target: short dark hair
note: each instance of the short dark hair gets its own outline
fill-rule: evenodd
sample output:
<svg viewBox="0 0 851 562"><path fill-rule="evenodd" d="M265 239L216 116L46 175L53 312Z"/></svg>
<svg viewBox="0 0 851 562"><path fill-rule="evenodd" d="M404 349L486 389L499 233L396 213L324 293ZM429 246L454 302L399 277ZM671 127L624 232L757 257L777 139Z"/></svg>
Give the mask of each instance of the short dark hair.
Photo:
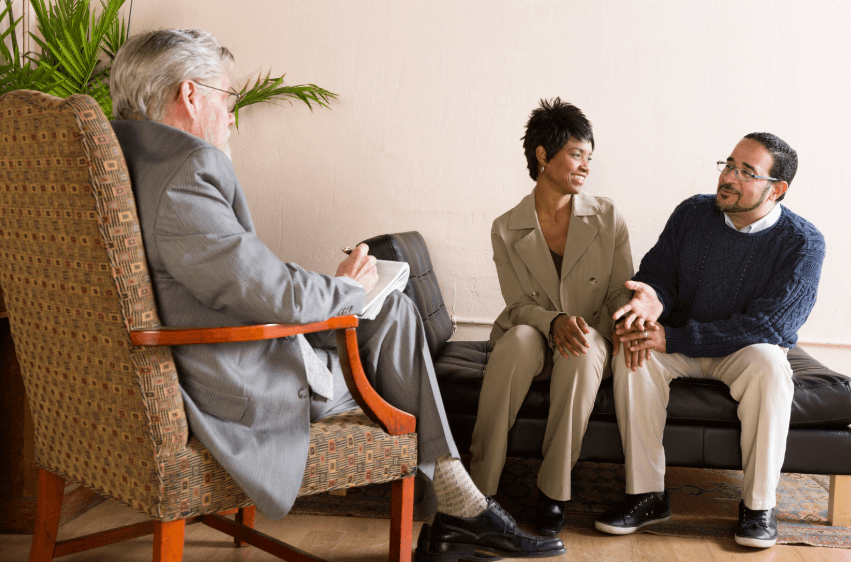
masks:
<svg viewBox="0 0 851 562"><path fill-rule="evenodd" d="M537 180L539 169L536 154L537 147L542 146L546 153L547 161L553 158L567 143L572 136L582 141L590 142L593 150L594 144L592 125L579 108L556 97L551 102L541 98L539 107L532 111L526 126L526 132L522 139L530 175L533 180Z"/></svg>
<svg viewBox="0 0 851 562"><path fill-rule="evenodd" d="M744 138L757 141L767 149L773 158L773 163L769 174L770 176L786 182L790 185L797 171L798 159L796 151L784 141L772 133L759 132L747 134ZM786 193L777 198L778 203L784 198Z"/></svg>

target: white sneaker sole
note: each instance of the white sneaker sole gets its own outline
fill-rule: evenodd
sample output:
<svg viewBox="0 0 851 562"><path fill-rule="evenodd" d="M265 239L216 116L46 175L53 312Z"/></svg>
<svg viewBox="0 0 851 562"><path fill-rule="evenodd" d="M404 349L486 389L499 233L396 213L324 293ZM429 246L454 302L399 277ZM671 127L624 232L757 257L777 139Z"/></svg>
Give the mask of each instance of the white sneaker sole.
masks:
<svg viewBox="0 0 851 562"><path fill-rule="evenodd" d="M605 524L595 520L595 528L600 531L615 535L624 535L631 534L638 530L641 527L657 523L661 523L669 520L670 516L667 517L646 521L634 527L618 527Z"/></svg>
<svg viewBox="0 0 851 562"><path fill-rule="evenodd" d="M777 539L765 540L746 537L742 537L735 535L735 542L740 545L745 546L759 548L767 548L771 547L775 545Z"/></svg>

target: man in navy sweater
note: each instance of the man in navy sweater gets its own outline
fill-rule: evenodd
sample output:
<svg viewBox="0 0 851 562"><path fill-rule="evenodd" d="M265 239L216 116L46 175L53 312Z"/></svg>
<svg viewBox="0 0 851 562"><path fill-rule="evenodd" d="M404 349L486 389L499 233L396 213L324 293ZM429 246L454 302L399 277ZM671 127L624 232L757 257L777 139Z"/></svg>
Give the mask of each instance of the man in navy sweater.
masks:
<svg viewBox="0 0 851 562"><path fill-rule="evenodd" d="M621 320L616 331L626 360L613 360L616 409L626 460L626 500L599 518L595 528L613 534L630 534L641 526L667 520L672 512L664 482L665 458L662 443L670 381L679 377L701 377L724 381L739 404L738 413L742 425L743 493L735 539L741 545L770 548L776 541L775 494L784 458L793 394L792 371L785 355L797 342L797 332L814 306L825 247L823 236L811 223L779 205L797 171L797 153L786 143L770 133L751 133L740 141L725 162L717 162L720 173L716 195L697 195L682 202L670 217L656 245L643 258L639 271L626 286L634 291L633 299L613 315ZM636 361L642 352L648 354L646 360Z"/></svg>

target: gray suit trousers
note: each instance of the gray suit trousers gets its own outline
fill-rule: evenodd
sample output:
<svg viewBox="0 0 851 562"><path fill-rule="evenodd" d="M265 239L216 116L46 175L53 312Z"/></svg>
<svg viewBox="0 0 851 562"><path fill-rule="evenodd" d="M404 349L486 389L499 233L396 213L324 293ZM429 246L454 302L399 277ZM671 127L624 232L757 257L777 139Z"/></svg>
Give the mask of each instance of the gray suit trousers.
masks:
<svg viewBox="0 0 851 562"><path fill-rule="evenodd" d="M391 405L415 416L417 420L418 452L418 469L421 475L432 481L436 459L447 454L458 459L459 454L451 434L437 384L433 366L420 316L413 302L399 291L389 294L378 316L373 320L362 320L357 329L359 350L366 375L373 387ZM337 353L336 340L333 332L320 332L306 335L308 341L335 376L335 398L329 401L315 394L311 401L311 421L354 408L356 405L345 384Z"/></svg>

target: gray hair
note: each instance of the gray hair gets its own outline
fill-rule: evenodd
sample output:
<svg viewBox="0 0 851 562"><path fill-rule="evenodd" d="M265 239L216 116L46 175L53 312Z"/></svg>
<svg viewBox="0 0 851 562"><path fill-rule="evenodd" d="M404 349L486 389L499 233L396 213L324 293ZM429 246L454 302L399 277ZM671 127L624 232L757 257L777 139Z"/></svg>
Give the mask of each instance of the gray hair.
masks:
<svg viewBox="0 0 851 562"><path fill-rule="evenodd" d="M128 39L118 52L111 67L110 84L115 119L139 119L159 122L163 120L167 103L176 96L181 83L186 80L210 80L224 75L233 63L233 55L228 49L222 46L212 34L198 29L186 30L165 29L138 34Z"/></svg>

